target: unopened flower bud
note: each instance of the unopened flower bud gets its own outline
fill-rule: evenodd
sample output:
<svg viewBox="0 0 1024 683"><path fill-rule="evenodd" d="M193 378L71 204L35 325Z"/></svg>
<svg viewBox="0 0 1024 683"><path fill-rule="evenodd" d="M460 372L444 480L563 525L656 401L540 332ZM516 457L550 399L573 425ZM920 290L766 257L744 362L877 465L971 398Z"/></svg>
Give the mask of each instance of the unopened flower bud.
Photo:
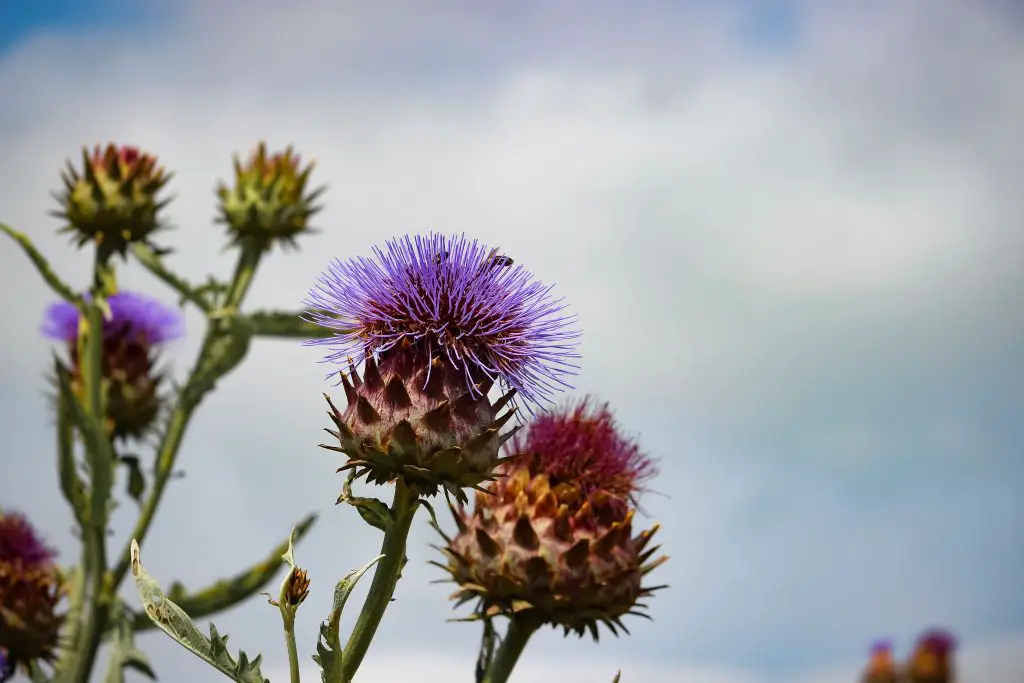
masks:
<svg viewBox="0 0 1024 683"><path fill-rule="evenodd" d="M159 351L163 344L183 335L183 321L180 312L142 295L128 292L119 292L106 299L112 316L103 322L102 377L106 384L106 409L107 425L112 437L124 439L142 437L153 425L163 403L159 391L164 376L155 370ZM78 354L79 311L72 303L60 302L51 306L44 316L43 334L48 338L66 343L69 357L69 367L65 367L71 376L72 387L81 398L84 391Z"/></svg>
<svg viewBox="0 0 1024 683"><path fill-rule="evenodd" d="M4 680L5 669L8 674L19 668L27 674L30 664L55 660L60 628L65 617L58 612L58 606L66 591L66 584L54 561L54 552L44 545L24 516L0 510L0 680Z"/></svg>
<svg viewBox="0 0 1024 683"><path fill-rule="evenodd" d="M297 607L308 597L309 593L310 581L305 570L296 567L290 576L287 588L286 587L285 597L289 605L293 607Z"/></svg>
<svg viewBox="0 0 1024 683"><path fill-rule="evenodd" d="M158 215L170 200L157 197L172 176L157 164L156 158L134 147L109 144L104 150L97 146L91 152L84 148L82 169L75 169L69 161L62 175L65 190L55 195L62 208L52 214L67 222L61 231L71 233L79 246L94 242L103 261L114 253L124 255L129 244L146 241L155 232L163 227Z"/></svg>
<svg viewBox="0 0 1024 683"><path fill-rule="evenodd" d="M926 632L921 636L911 656L907 666L906 679L908 683L955 683L955 669L953 657L956 646L956 638L951 634L938 628Z"/></svg>
<svg viewBox="0 0 1024 683"><path fill-rule="evenodd" d="M284 246L294 246L295 239L301 232L313 232L307 221L322 208L314 203L326 188L322 187L309 191L307 186L314 164L310 163L302 167L299 156L290 148L268 157L265 143L261 142L243 166L237 156L234 163L235 184L232 189L222 182L216 190L220 201L218 222L226 224L233 244L248 243L267 250L277 241Z"/></svg>
<svg viewBox="0 0 1024 683"><path fill-rule="evenodd" d="M890 640L879 640L872 644L870 651L870 659L861 679L862 683L899 683L900 679L896 664L893 657L892 644Z"/></svg>
<svg viewBox="0 0 1024 683"><path fill-rule="evenodd" d="M514 439L511 449L516 458L503 468L507 476L489 485L485 493L477 493L473 512L463 507L453 511L459 532L446 542L447 565L442 565L460 587L452 597L460 602L477 601L477 615L526 616L580 635L589 631L596 641L600 624L604 624L614 633L623 628L620 618L646 608L640 601L661 587L643 586L643 577L668 558L651 559L659 548L647 546L658 527L632 535L635 501L640 482L656 473L653 463L633 443L620 435L606 406L593 411L586 400L573 409L541 415L530 424L525 437Z"/></svg>
<svg viewBox="0 0 1024 683"><path fill-rule="evenodd" d="M476 488L492 478L499 463L499 448L516 430L501 431L513 416L515 394L529 402L545 401L574 369L576 331L571 317L559 315L564 304L549 297L549 288L537 283L521 266L493 265L493 251L464 237L427 236L391 242L371 260L335 261L307 297L311 322L336 331L333 337L309 341L332 348L327 360L349 364L349 374L340 373L348 405L340 411L328 397L337 445L324 446L349 456L345 467L377 485L400 478L424 495L434 495L442 488L461 501L467 498L462 488ZM501 383L504 394L492 402L487 396L495 382ZM361 377L354 363L365 361Z"/></svg>

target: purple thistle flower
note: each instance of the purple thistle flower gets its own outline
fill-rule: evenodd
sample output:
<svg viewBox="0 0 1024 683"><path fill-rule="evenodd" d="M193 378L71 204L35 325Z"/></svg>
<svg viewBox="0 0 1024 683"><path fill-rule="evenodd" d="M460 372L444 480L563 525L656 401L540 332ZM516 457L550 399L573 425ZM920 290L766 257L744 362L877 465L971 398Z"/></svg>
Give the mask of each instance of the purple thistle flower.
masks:
<svg viewBox="0 0 1024 683"><path fill-rule="evenodd" d="M104 332L107 337L127 331L138 341L147 344L159 344L179 338L184 335L184 323L182 314L177 309L169 308L158 301L137 293L127 292L117 292L107 299L111 312L111 320L104 320ZM72 303L62 301L51 305L46 311L41 331L44 336L53 340L71 342L78 337L79 311Z"/></svg>
<svg viewBox="0 0 1024 683"><path fill-rule="evenodd" d="M870 647L870 653L873 655L885 654L886 653L891 653L893 649L893 640L886 638L883 638L873 641Z"/></svg>
<svg viewBox="0 0 1024 683"><path fill-rule="evenodd" d="M566 305L550 296L551 287L537 282L526 269L473 239L433 234L386 242L386 252L375 246L373 260L361 257L344 262L336 259L319 278L303 303L316 311L307 316L313 323L337 332L330 338L306 341L307 345L326 345L331 351L324 361L345 364L407 345L427 358L443 354L464 377L470 392L481 375L515 389L528 404L549 401L553 393L571 387L564 378L575 373L579 332L575 327L576 316L560 315Z"/></svg>
<svg viewBox="0 0 1024 683"><path fill-rule="evenodd" d="M23 514L0 511L0 562L10 562L19 561L26 568L38 567L52 563L55 556L55 551L47 547Z"/></svg>
<svg viewBox="0 0 1024 683"><path fill-rule="evenodd" d="M4 683L12 678L14 674L14 668L13 663L9 661L3 649L0 647L0 683Z"/></svg>

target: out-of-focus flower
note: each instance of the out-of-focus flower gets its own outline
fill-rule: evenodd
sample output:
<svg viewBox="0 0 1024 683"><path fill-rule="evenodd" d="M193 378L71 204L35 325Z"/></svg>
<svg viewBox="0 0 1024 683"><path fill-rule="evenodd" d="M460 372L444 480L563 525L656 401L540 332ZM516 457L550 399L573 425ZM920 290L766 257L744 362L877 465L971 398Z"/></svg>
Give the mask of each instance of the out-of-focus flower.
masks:
<svg viewBox="0 0 1024 683"><path fill-rule="evenodd" d="M19 667L27 672L30 662L51 661L55 658L60 628L65 617L56 610L65 592L65 583L54 561L54 552L44 544L23 515L0 510L0 680L4 680L4 668L9 674Z"/></svg>
<svg viewBox="0 0 1024 683"><path fill-rule="evenodd" d="M908 683L955 683L955 669L953 657L957 644L956 638L949 632L939 629L932 629L921 635L908 663L906 677Z"/></svg>
<svg viewBox="0 0 1024 683"><path fill-rule="evenodd" d="M76 170L69 161L62 175L64 191L55 195L62 208L52 213L67 222L61 231L71 233L80 247L94 241L103 259L114 253L124 255L129 244L146 241L152 234L163 227L158 215L170 200L160 200L157 196L171 178L157 163L156 158L133 147L110 144L104 149L97 145L91 154L87 148L83 149L82 170Z"/></svg>
<svg viewBox="0 0 1024 683"><path fill-rule="evenodd" d="M235 184L232 189L222 182L218 187L217 192L220 202L218 222L226 224L233 244L249 243L261 249L269 249L276 241L286 247L295 245L295 238L302 232L312 232L308 220L322 208L314 203L326 187L307 191L307 184L314 165L310 163L303 168L299 156L289 147L285 151L268 156L265 142L261 142L244 165L235 157Z"/></svg>
<svg viewBox="0 0 1024 683"><path fill-rule="evenodd" d="M460 587L453 597L461 603L478 600L477 615L525 615L581 635L588 630L597 640L599 624L605 624L616 634L625 614L641 614L645 606L638 602L660 587L643 586L643 577L668 558L651 559L659 548L647 548L657 526L633 536L632 525L641 483L657 473L653 462L640 451L637 444L620 433L607 406L592 407L586 399L574 407L539 416L529 426L526 435L513 441L511 451L517 455L503 469L508 476L488 485L486 493L477 493L472 514L463 506L453 511L459 533L446 540L447 565L441 565Z"/></svg>
<svg viewBox="0 0 1024 683"><path fill-rule="evenodd" d="M107 423L112 435L117 438L129 438L143 436L153 424L161 406L159 387L164 377L154 370L161 345L184 335L183 317L179 311L165 306L157 301L136 293L118 292L107 299L111 314L110 320L104 319L102 377L107 381L106 404ZM67 343L71 366L67 369L71 376L73 389L81 396L84 389L82 385L77 342L80 313L72 303L60 302L50 306L45 313L42 331L47 338Z"/></svg>
<svg viewBox="0 0 1024 683"><path fill-rule="evenodd" d="M567 386L565 378L575 372L577 333L571 316L563 315L564 303L550 296L550 288L535 281L528 271L473 240L433 235L388 242L386 252L375 248L375 258L334 262L318 280L305 302L314 312L308 319L337 333L331 337L307 342L329 346L328 361L349 364L349 375L340 372L348 404L343 412L330 405L339 446L326 446L349 456L348 468L376 484L400 477L428 496L443 488L465 501L464 487L476 487L490 478L499 463L498 450L513 432L499 433L516 407L511 403L516 393L530 404L547 400L554 392ZM493 404L487 395L496 380L509 390ZM355 363L365 360L362 378L356 371Z"/></svg>
<svg viewBox="0 0 1024 683"><path fill-rule="evenodd" d="M900 676L893 655L892 642L884 639L872 643L869 662L862 676L862 683L898 683Z"/></svg>

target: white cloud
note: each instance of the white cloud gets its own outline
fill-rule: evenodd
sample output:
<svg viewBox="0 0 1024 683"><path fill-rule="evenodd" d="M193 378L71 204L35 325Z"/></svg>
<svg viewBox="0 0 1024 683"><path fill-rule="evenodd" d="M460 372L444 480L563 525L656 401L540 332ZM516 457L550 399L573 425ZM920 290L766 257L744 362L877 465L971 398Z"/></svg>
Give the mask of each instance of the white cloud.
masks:
<svg viewBox="0 0 1024 683"><path fill-rule="evenodd" d="M38 37L0 61L0 219L27 230L61 271L85 282L85 264L44 217L60 162L82 144L113 139L145 145L175 171L171 263L193 279L230 269L220 228L211 227L214 181L230 174L230 157L264 136L319 159L315 180L329 183L321 234L305 239L301 255L274 256L260 270L252 305L293 308L331 257L358 254L391 235L424 229L469 232L504 249L568 297L586 332L581 387L608 398L664 466L656 488L672 497L648 499L672 561L659 572L673 588L652 603L657 622L598 649L571 650L597 681L621 667L634 680L761 680L762 670L810 670L847 660L878 632L911 634L937 620L982 640L1018 623L1024 606L1011 592L1024 563L1019 531L1019 435L1010 409L1021 401L1018 356L1024 333L1012 295L1022 283L1017 123L1024 107L1019 80L1024 51L1001 15L975 7L850 9L846 3L807 4L799 50L760 56L735 41L733 14L696 8L649 15L536 4L514 17L453 2L424 17L395 2L372 10L309 1L285 11L272 4L188 3L174 21L139 35ZM181 456L189 477L174 483L146 554L155 574L196 584L264 554L309 507L329 506L338 491L332 461L314 448L322 422L322 369L309 349L269 341L202 407ZM65 512L39 498L54 486L39 378L50 351L36 342L39 311L50 298L20 253L0 247L0 281L17 294L0 303L0 432L21 460L18 478L0 478L0 495L39 517L71 553ZM440 645L459 632L432 628L448 616L444 589L419 587L437 575L424 568L426 533L418 530L405 591L385 622L386 650L400 637ZM332 509L298 552L321 588L371 555L378 537ZM279 641L273 619L253 603L216 620L246 649ZM157 663L201 677L200 664L157 639ZM525 666L540 679L562 645L543 636ZM181 370L199 343L194 334L173 354ZM124 284L154 291L149 277L129 267ZM302 632L312 634L321 615L307 606Z"/></svg>

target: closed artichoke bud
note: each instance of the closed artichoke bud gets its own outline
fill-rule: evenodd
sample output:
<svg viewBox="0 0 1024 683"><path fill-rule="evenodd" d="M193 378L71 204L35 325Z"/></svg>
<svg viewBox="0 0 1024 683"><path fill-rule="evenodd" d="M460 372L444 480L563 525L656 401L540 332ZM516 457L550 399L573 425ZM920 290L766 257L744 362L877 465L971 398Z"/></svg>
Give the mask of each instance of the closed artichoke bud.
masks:
<svg viewBox="0 0 1024 683"><path fill-rule="evenodd" d="M872 646L870 652L870 659L861 679L862 683L899 683L901 679L894 660L891 641L886 640L878 640Z"/></svg>
<svg viewBox="0 0 1024 683"><path fill-rule="evenodd" d="M143 437L153 426L162 406L160 388L165 377L155 369L159 351L163 344L181 336L183 332L182 318L179 312L141 295L128 292L119 292L106 299L111 312L110 320L104 320L101 376L105 386L106 423L112 438L125 439ZM43 332L48 338L66 342L70 362L62 368L70 375L72 388L81 399L84 395L77 343L79 320L79 311L72 303L62 302L49 307L45 317Z"/></svg>
<svg viewBox="0 0 1024 683"><path fill-rule="evenodd" d="M956 678L953 656L957 641L953 635L943 630L934 629L922 634L908 662L906 680L910 683L955 683Z"/></svg>
<svg viewBox="0 0 1024 683"><path fill-rule="evenodd" d="M662 586L645 586L642 579L668 557L653 558L659 548L649 546L658 525L634 535L635 496L640 482L656 473L653 464L633 443L619 435L606 405L592 411L586 400L573 409L541 416L529 425L527 435L512 442L512 452L519 454L505 468L506 477L488 486L486 493L477 493L472 513L463 506L453 511L458 530L443 549L449 562L442 566L460 588L451 596L460 603L477 600L476 617L520 614L579 635L589 632L597 641L601 623L617 634L623 615L642 614L645 607L640 601Z"/></svg>
<svg viewBox="0 0 1024 683"><path fill-rule="evenodd" d="M304 302L315 311L308 319L336 332L335 336L309 342L333 347L327 360L349 362L349 374L340 373L348 405L342 412L327 396L334 428L328 430L339 442L324 447L349 456L343 468L377 485L400 478L426 496L443 489L461 501L467 500L464 488L476 488L493 477L500 463L499 448L515 430L501 431L513 416L515 396L534 402L545 399L551 384L570 372L571 342L578 333L568 328L571 318L556 316L563 306L548 297L548 289L532 281L525 269L488 266L488 248L460 237L431 236L388 243L388 253L376 252L378 260L335 261ZM487 396L495 381L503 384L504 393L493 403ZM361 376L352 363L351 355L365 361Z"/></svg>
<svg viewBox="0 0 1024 683"><path fill-rule="evenodd" d="M91 154L87 148L83 149L82 169L75 169L69 161L62 175L64 190L54 195L62 207L52 214L67 222L61 231L71 233L79 247L95 241L100 258L105 261L112 253L124 256L129 243L146 242L152 234L163 227L158 215L171 199L160 200L157 196L171 178L157 163L156 158L134 147L109 145L104 149L96 145Z"/></svg>
<svg viewBox="0 0 1024 683"><path fill-rule="evenodd" d="M222 182L216 190L220 201L218 222L226 224L233 244L249 244L261 249L269 249L275 241L285 246L294 246L296 236L304 232L313 232L307 221L322 208L314 203L326 188L320 187L311 191L306 190L313 167L311 163L302 168L299 156L289 147L283 152L268 156L265 143L261 142L244 165L236 158L234 164L235 184L232 189Z"/></svg>
<svg viewBox="0 0 1024 683"><path fill-rule="evenodd" d="M65 617L57 609L66 592L66 584L54 561L54 552L45 546L23 515L0 511L0 656L0 681L19 668L27 674L31 663L51 662L55 659L60 629Z"/></svg>

